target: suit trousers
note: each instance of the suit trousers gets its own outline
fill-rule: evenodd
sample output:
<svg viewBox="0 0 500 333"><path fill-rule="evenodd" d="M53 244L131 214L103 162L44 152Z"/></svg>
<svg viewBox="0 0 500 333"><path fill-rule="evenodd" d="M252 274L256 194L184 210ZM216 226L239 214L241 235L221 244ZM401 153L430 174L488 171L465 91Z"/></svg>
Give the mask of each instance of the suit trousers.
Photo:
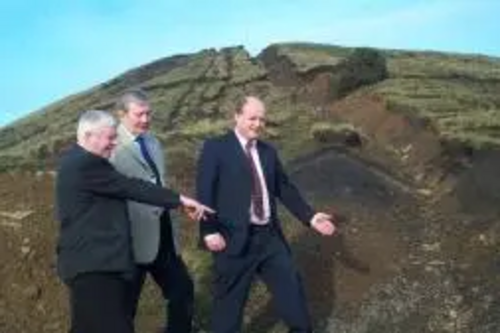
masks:
<svg viewBox="0 0 500 333"><path fill-rule="evenodd" d="M256 276L260 277L270 290L274 304L279 316L289 328L290 332L303 333L312 332L309 314L307 308L301 280L293 262L290 251L283 236L277 229L270 224L265 226L251 226L245 251L237 256L229 255L222 253L214 254L214 266L215 270L214 285L214 299L212 321L212 333L236 333L241 332L242 321L245 304L248 298L251 284Z"/></svg>
<svg viewBox="0 0 500 333"><path fill-rule="evenodd" d="M165 326L165 332L174 333L188 333L192 331L193 308L194 296L194 285L183 259L175 252L173 240L172 226L168 214L163 214L161 218L160 229L161 228L160 245L157 256L153 262L149 264L140 264L136 266L136 270L133 279L133 284L131 298L131 314L134 319L136 312L142 288L147 274L149 273L161 291L166 303L168 322Z"/></svg>
<svg viewBox="0 0 500 333"><path fill-rule="evenodd" d="M129 296L130 284L130 280L125 279L122 273L91 272L79 275L67 283L69 290L71 318L71 324L70 333L134 333L133 322L127 307L127 300Z"/></svg>

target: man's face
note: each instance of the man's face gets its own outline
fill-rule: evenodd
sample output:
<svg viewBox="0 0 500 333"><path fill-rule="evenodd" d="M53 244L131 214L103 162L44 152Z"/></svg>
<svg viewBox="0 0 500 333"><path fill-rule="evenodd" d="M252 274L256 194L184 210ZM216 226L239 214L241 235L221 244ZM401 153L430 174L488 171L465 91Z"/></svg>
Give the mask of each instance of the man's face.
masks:
<svg viewBox="0 0 500 333"><path fill-rule="evenodd" d="M107 159L111 156L112 152L116 145L116 140L117 136L115 127L104 127L88 133L87 132L86 139L86 148L94 154Z"/></svg>
<svg viewBox="0 0 500 333"><path fill-rule="evenodd" d="M235 114L236 129L238 133L244 137L249 140L257 139L264 128L265 124L265 107L263 103L259 100L255 98L249 98L243 107L240 113Z"/></svg>
<svg viewBox="0 0 500 333"><path fill-rule="evenodd" d="M151 112L149 103L144 101L136 101L128 103L128 108L120 118L121 123L134 135L139 135L144 133L148 131L150 126Z"/></svg>

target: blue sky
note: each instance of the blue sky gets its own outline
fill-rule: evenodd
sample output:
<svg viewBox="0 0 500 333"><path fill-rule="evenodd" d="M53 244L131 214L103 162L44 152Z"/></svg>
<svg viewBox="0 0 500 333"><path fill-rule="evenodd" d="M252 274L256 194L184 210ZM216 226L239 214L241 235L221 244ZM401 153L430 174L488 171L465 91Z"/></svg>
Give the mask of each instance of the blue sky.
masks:
<svg viewBox="0 0 500 333"><path fill-rule="evenodd" d="M500 43L495 35L500 31L500 0L342 0L269 0L265 1L235 0L85 0L48 0L44 1L22 0L1 0L0 5L0 94L2 105L0 109L0 127L63 97L89 88L133 68L159 58L175 54L195 52L205 48L244 45L254 55L272 42L297 41L317 42L351 46L367 46L404 49L433 50L486 54L500 56Z"/></svg>

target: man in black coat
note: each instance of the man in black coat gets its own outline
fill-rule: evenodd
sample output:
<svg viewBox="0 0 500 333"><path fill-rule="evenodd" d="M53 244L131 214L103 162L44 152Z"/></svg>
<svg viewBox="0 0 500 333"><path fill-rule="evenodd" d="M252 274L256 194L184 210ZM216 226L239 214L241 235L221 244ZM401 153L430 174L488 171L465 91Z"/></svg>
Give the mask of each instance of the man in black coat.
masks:
<svg viewBox="0 0 500 333"><path fill-rule="evenodd" d="M262 278L271 292L280 316L292 332L311 332L311 325L299 275L293 263L289 248L281 230L277 214L277 198L281 201L290 212L305 225L324 235L332 235L335 230L331 216L324 213L317 213L304 200L295 186L289 180L282 166L276 150L270 145L258 139L265 122L265 105L256 97L245 97L236 107L234 131L205 142L199 161L197 180L197 195L200 202L215 208L217 215L211 223L200 224L202 241L207 248L214 252L215 265L214 296L212 327L213 333L233 333L240 332L244 306L247 299L251 284L256 275Z"/></svg>
<svg viewBox="0 0 500 333"><path fill-rule="evenodd" d="M77 134L77 144L71 148L61 157L57 172L56 187L56 214L61 226L57 246L59 276L69 288L71 319L71 333L130 333L134 331L129 309L130 303L130 278L133 274L134 264L132 257L130 226L127 214L126 199L133 200L171 209L182 206L190 212L190 216L200 220L210 209L189 198L146 181L126 177L117 172L108 161L116 142L116 120L104 111L87 111L79 119Z"/></svg>

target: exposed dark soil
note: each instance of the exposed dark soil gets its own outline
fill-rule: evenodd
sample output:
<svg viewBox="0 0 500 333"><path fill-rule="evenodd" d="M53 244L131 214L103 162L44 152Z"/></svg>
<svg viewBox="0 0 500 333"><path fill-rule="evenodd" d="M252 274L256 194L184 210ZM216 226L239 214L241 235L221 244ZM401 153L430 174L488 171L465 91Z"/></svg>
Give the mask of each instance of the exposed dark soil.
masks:
<svg viewBox="0 0 500 333"><path fill-rule="evenodd" d="M299 267L303 275L312 314L319 332L426 332L498 332L499 261L497 257L500 231L498 215L498 195L500 188L497 172L500 160L495 152L479 152L472 156L469 163L451 171L443 167L442 147L430 129L402 115L391 114L386 111L382 100L375 96L341 101L329 107L332 116L351 121L365 130L363 146L354 150L331 147L291 162L288 169L306 197L313 199L317 207L340 215L338 236L331 238L320 237L285 215L284 222ZM0 333L66 332L68 317L65 290L56 277L54 269L54 241L56 234L52 197L53 175L11 174L0 174ZM247 321L249 332L270 332L275 328L276 320L268 297L255 296L250 300ZM138 319L138 332L149 332L160 323L163 309L144 306ZM186 246L187 250L195 248L195 237L190 236ZM154 290L148 289L144 297L149 297Z"/></svg>

